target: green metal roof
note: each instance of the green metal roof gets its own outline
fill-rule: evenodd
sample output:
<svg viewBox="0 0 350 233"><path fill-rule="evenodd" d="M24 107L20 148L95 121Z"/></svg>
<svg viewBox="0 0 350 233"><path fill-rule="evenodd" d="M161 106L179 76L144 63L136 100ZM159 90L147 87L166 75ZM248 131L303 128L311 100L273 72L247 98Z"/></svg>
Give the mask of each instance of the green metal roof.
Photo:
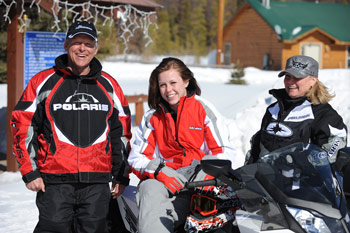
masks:
<svg viewBox="0 0 350 233"><path fill-rule="evenodd" d="M350 42L350 5L342 4L325 3L305 2L290 2L270 1L270 8L268 9L262 5L261 1L255 0L247 0L250 5L258 12L283 40L293 40L301 35L310 31L311 30L318 28L340 41L343 42Z"/></svg>

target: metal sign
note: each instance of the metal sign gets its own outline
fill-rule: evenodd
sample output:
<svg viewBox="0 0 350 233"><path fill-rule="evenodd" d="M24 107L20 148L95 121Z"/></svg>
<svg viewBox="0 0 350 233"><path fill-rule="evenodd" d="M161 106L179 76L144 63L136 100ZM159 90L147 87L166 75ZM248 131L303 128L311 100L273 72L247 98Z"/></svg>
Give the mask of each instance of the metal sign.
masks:
<svg viewBox="0 0 350 233"><path fill-rule="evenodd" d="M40 32L42 31L27 31L25 35L24 48L24 88L26 87L30 79L36 74L41 71L49 68L55 65L55 58L65 52L64 48L64 44L66 33Z"/></svg>

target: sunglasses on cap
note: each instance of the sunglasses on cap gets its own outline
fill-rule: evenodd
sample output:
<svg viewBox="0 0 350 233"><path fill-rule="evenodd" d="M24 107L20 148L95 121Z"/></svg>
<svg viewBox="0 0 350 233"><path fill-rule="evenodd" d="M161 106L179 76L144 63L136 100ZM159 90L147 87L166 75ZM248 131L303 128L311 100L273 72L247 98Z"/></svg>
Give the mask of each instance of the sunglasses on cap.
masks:
<svg viewBox="0 0 350 233"><path fill-rule="evenodd" d="M206 216L210 215L215 214L218 212L217 205L217 200L214 199L203 195L193 194L191 198L190 210L192 214L195 212L197 212L201 214L202 216Z"/></svg>

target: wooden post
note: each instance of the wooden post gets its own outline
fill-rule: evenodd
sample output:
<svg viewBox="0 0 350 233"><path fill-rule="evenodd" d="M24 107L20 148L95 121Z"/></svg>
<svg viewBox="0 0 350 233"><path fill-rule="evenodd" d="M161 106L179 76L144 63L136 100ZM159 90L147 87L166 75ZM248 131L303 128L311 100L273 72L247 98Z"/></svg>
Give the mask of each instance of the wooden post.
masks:
<svg viewBox="0 0 350 233"><path fill-rule="evenodd" d="M135 103L135 125L139 125L141 123L142 119L142 118L144 114L143 102L147 102L148 100L148 96L143 94L140 95L129 96L125 96L125 97L130 105L130 103Z"/></svg>
<svg viewBox="0 0 350 233"><path fill-rule="evenodd" d="M8 24L7 31L7 114L6 134L7 136L7 171L17 171L18 169L17 163L15 158L12 153L12 135L11 131L10 122L11 113L17 102L20 96L23 91L24 79L23 81L24 71L24 38L22 33L18 32L19 22L18 18L20 15L20 9L21 5L17 3L17 7L12 7L9 15L11 20L11 24Z"/></svg>
<svg viewBox="0 0 350 233"><path fill-rule="evenodd" d="M136 111L135 112L135 123L137 126L141 123L143 115L144 115L143 101L138 101L140 102L136 102L135 107Z"/></svg>
<svg viewBox="0 0 350 233"><path fill-rule="evenodd" d="M223 0L219 0L219 10L218 14L217 37L217 65L222 65L221 56L223 48L223 27L224 11L224 7L225 1Z"/></svg>

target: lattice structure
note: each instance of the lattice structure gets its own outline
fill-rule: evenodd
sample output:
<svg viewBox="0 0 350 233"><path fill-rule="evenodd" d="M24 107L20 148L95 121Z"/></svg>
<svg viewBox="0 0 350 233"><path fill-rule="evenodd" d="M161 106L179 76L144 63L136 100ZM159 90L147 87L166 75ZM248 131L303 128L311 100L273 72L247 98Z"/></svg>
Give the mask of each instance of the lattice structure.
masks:
<svg viewBox="0 0 350 233"><path fill-rule="evenodd" d="M125 46L124 55L128 49L128 43L130 38L133 37L136 30L142 30L146 43L146 47L153 41L149 35L148 30L152 24L157 28L157 24L150 19L157 16L155 11L148 12L142 11L136 8L131 5L103 6L89 2L81 3L68 3L67 1L57 0L53 0L51 9L54 20L54 25L51 26L55 33L64 31L59 24L63 21L66 26L65 30L67 31L70 23L77 21L92 21L96 25L98 18L102 19L104 27L109 21L109 26L116 24L121 31L121 33L118 37L122 39ZM0 0L0 6L5 6L6 10L3 16L8 23L12 23L9 14L11 7L17 7L17 4L21 4L21 12L19 18L20 25L19 26L19 31L20 31L29 26L23 19L23 15L25 14L26 10L24 6L24 0L12 0L11 2L3 0ZM38 13L40 14L40 4L42 0L31 0L30 9L37 8ZM68 22L68 15L72 15L72 22ZM61 21L59 15L61 15Z"/></svg>

